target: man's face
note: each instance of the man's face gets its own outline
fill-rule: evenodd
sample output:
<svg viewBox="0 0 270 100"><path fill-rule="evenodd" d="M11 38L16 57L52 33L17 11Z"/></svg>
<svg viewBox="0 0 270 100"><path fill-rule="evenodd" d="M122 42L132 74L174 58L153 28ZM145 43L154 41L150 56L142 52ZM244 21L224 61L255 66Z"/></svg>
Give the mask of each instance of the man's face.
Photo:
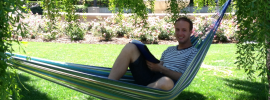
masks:
<svg viewBox="0 0 270 100"><path fill-rule="evenodd" d="M186 21L179 20L181 21L177 21L175 24L175 36L176 38L179 43L180 44L184 44L188 42L189 40L190 42L190 38L191 32L189 28L189 23Z"/></svg>

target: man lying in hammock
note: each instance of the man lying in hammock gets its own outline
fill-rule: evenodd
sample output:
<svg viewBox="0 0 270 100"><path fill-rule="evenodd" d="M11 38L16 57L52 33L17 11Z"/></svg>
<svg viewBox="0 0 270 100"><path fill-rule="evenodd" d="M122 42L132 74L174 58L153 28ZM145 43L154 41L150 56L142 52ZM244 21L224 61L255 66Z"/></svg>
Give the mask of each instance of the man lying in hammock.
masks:
<svg viewBox="0 0 270 100"><path fill-rule="evenodd" d="M160 60L161 62L157 64L147 61L145 59L140 53L136 46L134 44L130 43L125 46L117 58L115 62L108 78L114 80L118 80L124 75L128 68L129 67L136 83L140 85L142 85L154 88L165 90L169 90L173 88L175 83L181 76L185 71L197 53L198 50L194 47L192 45L190 38L191 33L193 28L193 24L191 20L185 17L182 17L175 21L174 25L175 27L175 36L178 42L178 45L169 47L162 53L162 56Z"/></svg>

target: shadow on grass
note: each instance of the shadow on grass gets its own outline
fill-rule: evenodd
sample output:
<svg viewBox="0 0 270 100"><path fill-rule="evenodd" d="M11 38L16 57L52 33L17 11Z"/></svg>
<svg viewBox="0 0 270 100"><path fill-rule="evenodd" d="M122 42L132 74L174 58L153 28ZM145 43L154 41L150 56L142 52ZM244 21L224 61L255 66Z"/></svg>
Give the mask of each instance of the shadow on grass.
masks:
<svg viewBox="0 0 270 100"><path fill-rule="evenodd" d="M208 99L206 97L199 93L186 91L185 91L181 92L181 94L176 98L174 99L177 100L203 100Z"/></svg>
<svg viewBox="0 0 270 100"><path fill-rule="evenodd" d="M253 82L244 80L234 79L223 79L223 80L228 82L227 86L228 86L235 89L245 91L249 93L250 94L238 94L237 93L238 97L234 99L239 100L240 100L244 98L249 98L251 100L263 100L268 99L268 85L266 84L261 83L257 82Z"/></svg>
<svg viewBox="0 0 270 100"><path fill-rule="evenodd" d="M183 91L178 97L173 100L206 100L207 98L201 94L195 92ZM97 98L93 97L88 97L87 100L97 100Z"/></svg>
<svg viewBox="0 0 270 100"><path fill-rule="evenodd" d="M22 95L24 96L20 99L23 100L53 100L47 96L46 93L42 93L39 91L34 87L27 84L25 83L28 82L30 79L30 77L25 76L22 74L18 74L18 75L20 79L21 83L20 83L18 79L18 86L20 87L21 91L20 90L20 95ZM24 87L22 85L23 83ZM26 90L27 89L29 90Z"/></svg>

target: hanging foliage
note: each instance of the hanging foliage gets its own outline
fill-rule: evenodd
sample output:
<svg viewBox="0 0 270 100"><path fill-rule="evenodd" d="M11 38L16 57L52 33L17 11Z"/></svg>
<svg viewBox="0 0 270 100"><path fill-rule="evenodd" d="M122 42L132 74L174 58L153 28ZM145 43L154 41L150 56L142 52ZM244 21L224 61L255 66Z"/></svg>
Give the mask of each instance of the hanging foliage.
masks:
<svg viewBox="0 0 270 100"><path fill-rule="evenodd" d="M179 18L180 16L181 11L186 14L187 12L182 10L185 8L186 8L187 4L188 6L190 2L189 0L168 0L167 2L169 5L167 9L166 10L167 13L171 15L172 18L171 19L172 23L173 22ZM186 16L185 14L184 16Z"/></svg>
<svg viewBox="0 0 270 100"><path fill-rule="evenodd" d="M50 20L49 21L48 24L47 22L48 28L49 33L53 35L57 33L53 33L53 31L57 30L56 24L60 16L61 16L59 12L60 12L60 8L61 2L60 0L42 0L41 5L42 6L44 10L43 13L44 11L43 15Z"/></svg>
<svg viewBox="0 0 270 100"><path fill-rule="evenodd" d="M116 13L117 11L117 15L121 18L119 19L123 18L124 9L125 10L130 10L133 15L138 16L134 18L141 18L145 23L148 16L149 11L154 11L154 4L155 0L109 0L109 9L112 10L113 13Z"/></svg>
<svg viewBox="0 0 270 100"><path fill-rule="evenodd" d="M237 61L236 63L238 68L242 68L246 70L245 71L249 76L249 78L254 78L254 75L257 70L260 71L259 77L262 77L262 82L267 82L266 77L267 73L269 76L269 71L266 65L267 61L267 52L268 54L270 53L266 50L270 48L268 43L270 40L270 1L254 0L244 0L246 1L239 0L235 0L237 9L236 15L237 17L236 23L239 25L237 33L238 33L237 38L239 42L237 44L237 51L236 53L238 54Z"/></svg>
<svg viewBox="0 0 270 100"><path fill-rule="evenodd" d="M20 0L5 0L0 2L0 39L0 52L0 86L0 99L2 100L15 99L20 99L22 96L19 95L20 88L18 86L16 77L18 77L15 68L15 66L13 65L8 64L10 57L10 56L4 53L8 52L11 53L14 51L12 47L12 43L15 42L19 44L19 46L21 42L19 40L23 37L24 37L27 32L26 25L20 20L24 18L23 13L23 12L27 12L26 7L24 7L24 3L28 3L28 1L24 0L24 2ZM73 21L77 21L78 17L73 17L75 16L75 12L72 6L77 2L76 0L70 1L72 0L63 0L65 4L63 5L62 6L62 1L58 0L42 0L41 3L42 8L43 6L44 12L44 16L48 18L50 20L48 24L50 34L51 33L58 28L54 25L58 20L59 22L60 12L67 12L66 19L69 22ZM66 8L68 9L63 10L61 9ZM25 52L23 48L22 50Z"/></svg>
<svg viewBox="0 0 270 100"><path fill-rule="evenodd" d="M75 14L76 13L75 6L74 6L77 2L77 0L63 0L64 10L62 10L66 13L64 13L65 17L65 21L69 24L68 25L66 28L66 32L69 37L70 35L71 40L80 40L84 39L85 32L81 29L79 25L80 25L79 21L78 18L79 20L79 15ZM84 1L83 4L85 3Z"/></svg>
<svg viewBox="0 0 270 100"><path fill-rule="evenodd" d="M24 36L26 32L25 25L20 22L20 18L21 19L25 17L20 13L26 9L23 6L23 2L20 0L3 0L5 1L0 1L0 38L0 65L0 99L2 100L15 99L20 99L21 97L19 94L20 88L18 87L16 78L17 76L15 68L15 66L13 65L8 64L10 56L4 53L8 52L12 53L14 51L12 47L12 43L15 42L19 44L20 44L18 37L14 39L13 37L18 36Z"/></svg>

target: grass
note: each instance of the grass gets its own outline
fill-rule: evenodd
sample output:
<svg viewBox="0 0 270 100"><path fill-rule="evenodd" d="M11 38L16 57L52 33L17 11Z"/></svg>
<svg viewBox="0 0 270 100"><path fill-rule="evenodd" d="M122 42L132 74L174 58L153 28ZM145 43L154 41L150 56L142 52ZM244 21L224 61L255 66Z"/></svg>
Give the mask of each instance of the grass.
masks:
<svg viewBox="0 0 270 100"><path fill-rule="evenodd" d="M206 57L203 64L210 65L210 67L201 67L198 73L189 87L184 90L175 100L198 99L257 99L255 100L267 99L267 94L266 96L268 85L266 84L262 84L258 79L254 81L248 80L246 73L242 70L237 68L234 64L236 56L235 53L236 48L235 44L213 44L210 48ZM89 65L102 66L107 67L111 67L117 56L120 52L124 45L90 44L71 44L49 43L45 43L29 42L25 47L28 56L48 59L58 61ZM37 100L53 100L57 99L62 100L70 99L75 100L90 99L96 99L96 98L76 91L51 82L29 74L21 71L19 71L19 75L20 79L23 84L29 91L28 91L20 85L22 91L20 92L24 97L21 99L26 100ZM158 58L160 58L162 53L167 47L172 45L148 45L151 52ZM14 45L14 49L15 49L17 53L24 54L18 49L18 45Z"/></svg>

